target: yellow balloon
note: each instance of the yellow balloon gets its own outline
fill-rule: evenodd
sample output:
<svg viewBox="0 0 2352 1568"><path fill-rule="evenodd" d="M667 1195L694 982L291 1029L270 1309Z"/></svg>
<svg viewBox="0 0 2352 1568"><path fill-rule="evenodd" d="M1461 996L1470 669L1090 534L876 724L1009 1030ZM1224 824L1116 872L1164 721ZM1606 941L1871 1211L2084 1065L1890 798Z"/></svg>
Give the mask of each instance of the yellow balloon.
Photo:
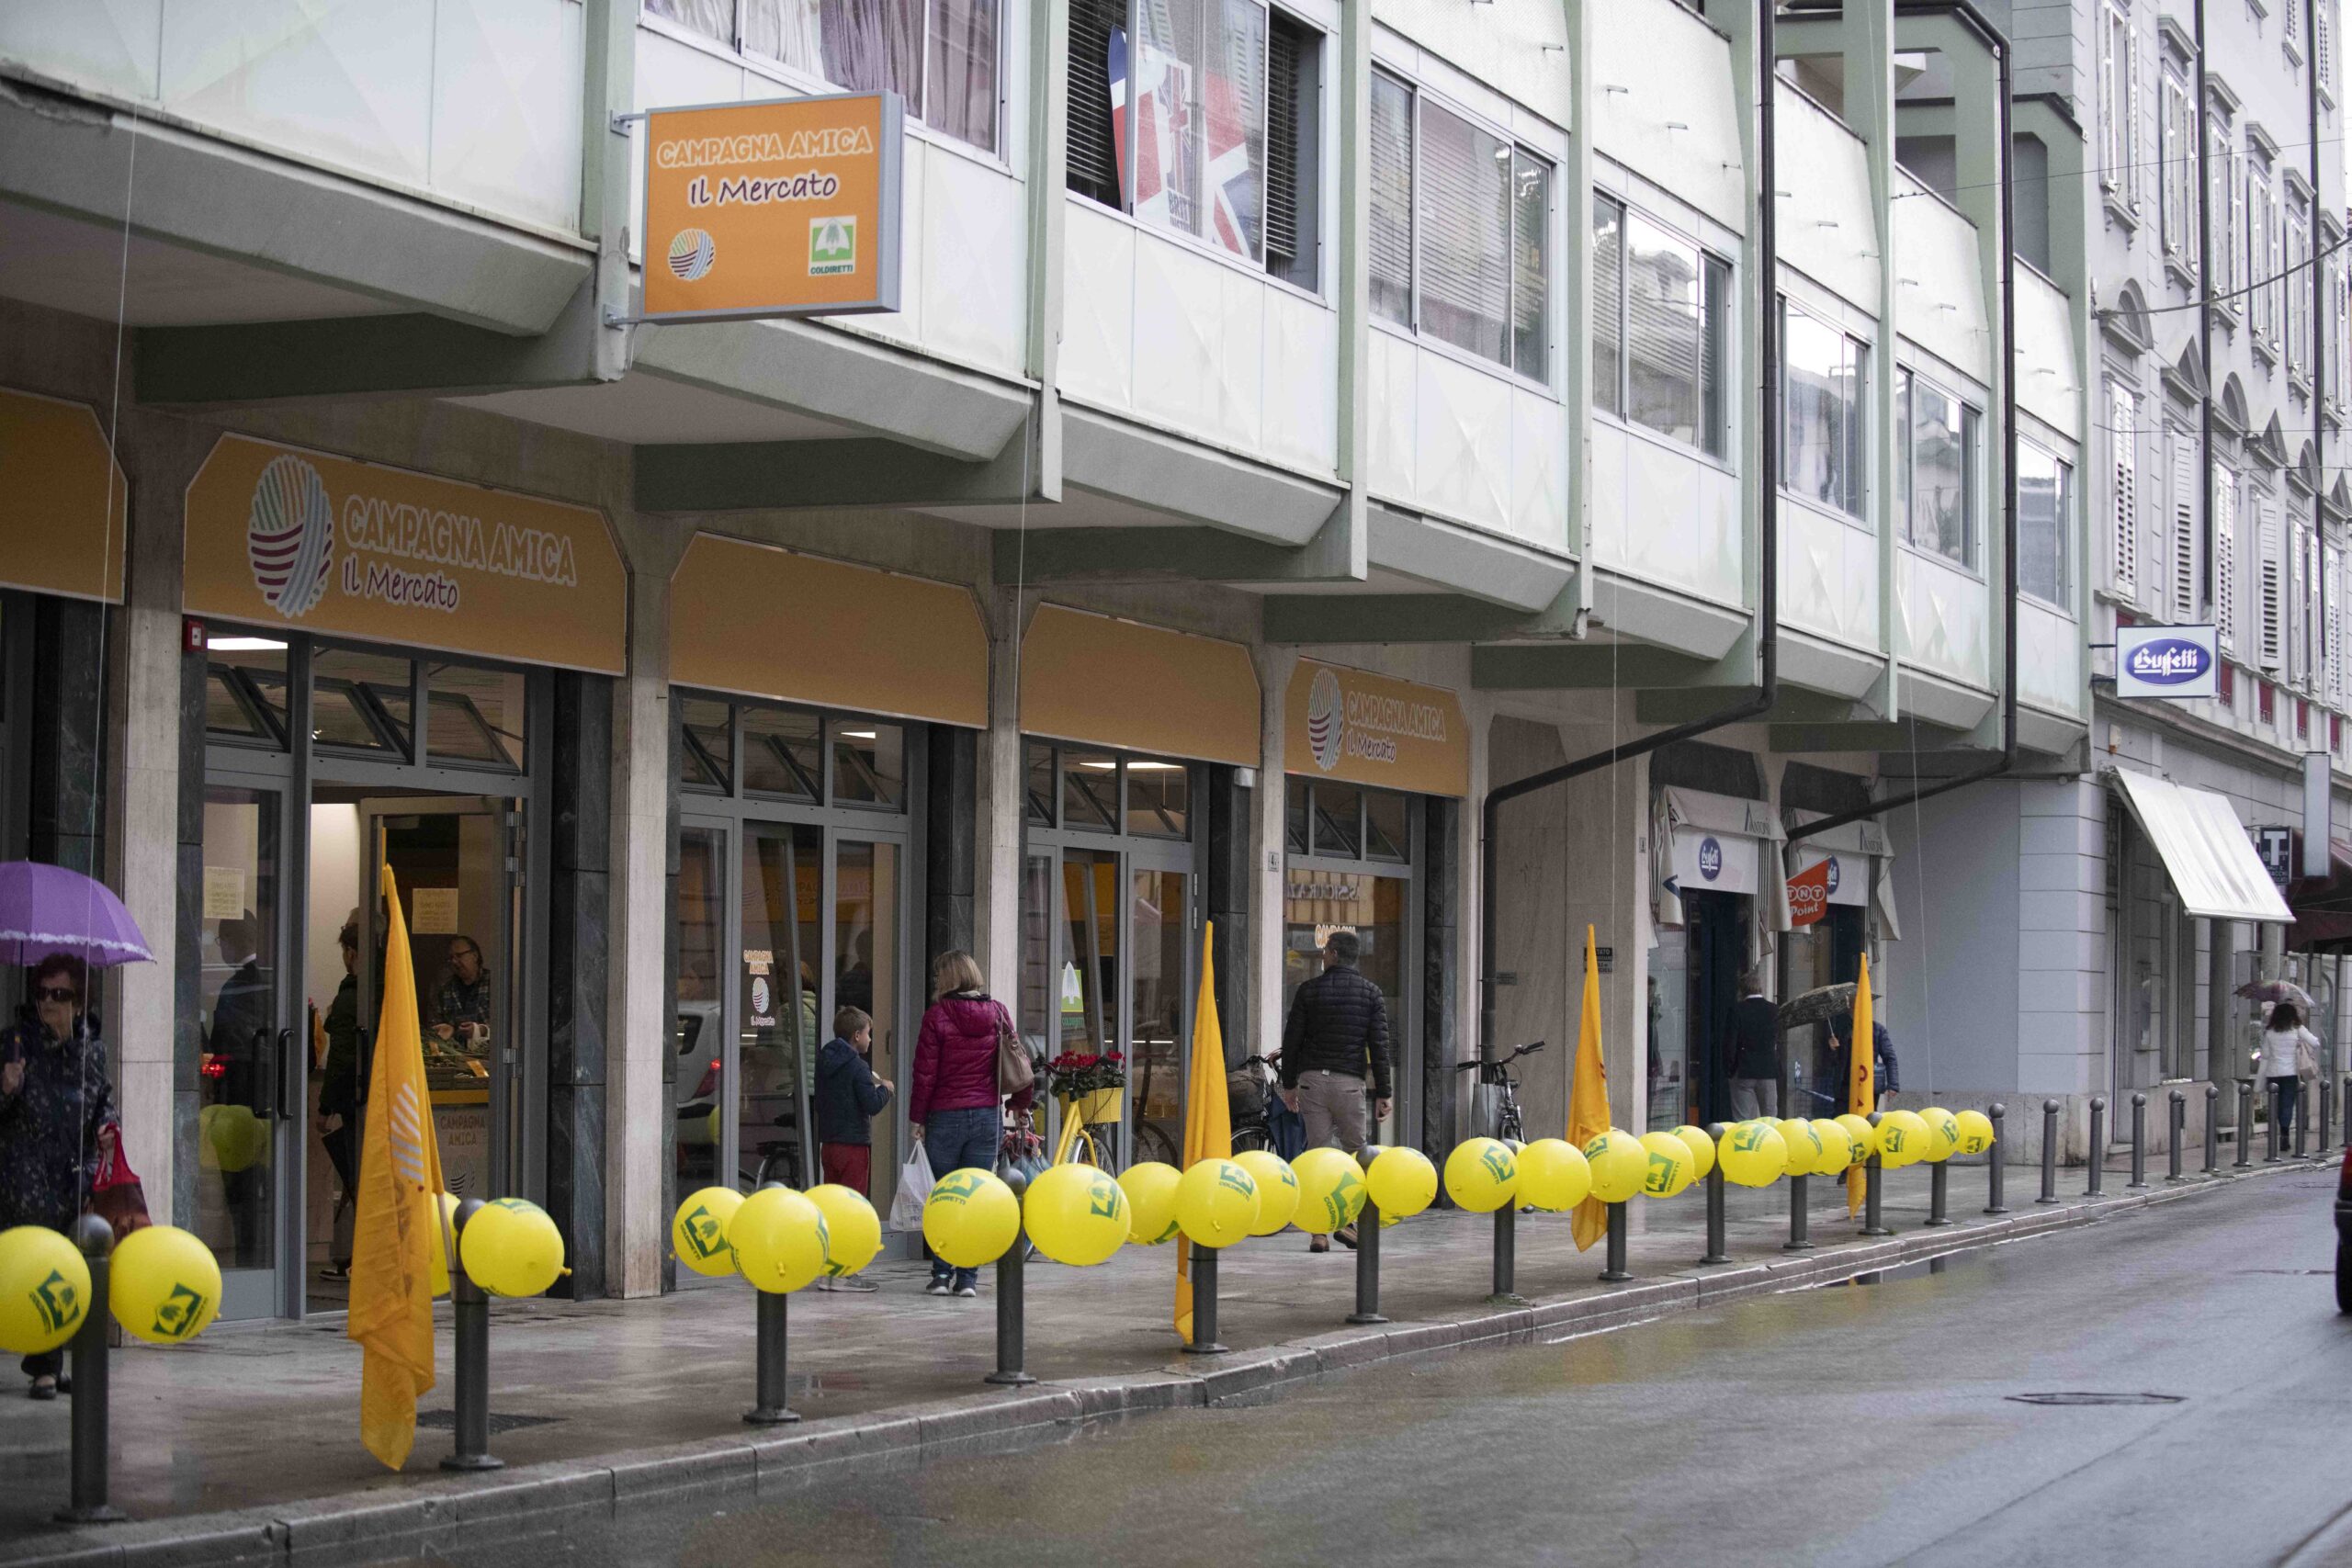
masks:
<svg viewBox="0 0 2352 1568"><path fill-rule="evenodd" d="M1879 1145L1883 1166L1887 1168L1900 1168L1916 1163L1926 1156L1930 1142L1928 1126L1917 1112L1905 1109L1883 1113L1879 1126Z"/></svg>
<svg viewBox="0 0 2352 1568"><path fill-rule="evenodd" d="M0 1231L0 1350L19 1356L41 1354L63 1346L74 1337L86 1315L92 1287L86 1261L76 1247L62 1234L44 1226L26 1225Z"/></svg>
<svg viewBox="0 0 2352 1568"><path fill-rule="evenodd" d="M1930 1164L1946 1160L1956 1149L1959 1139L1958 1121L1954 1113L1941 1107L1927 1107L1917 1113L1926 1127L1928 1137L1926 1151L1922 1157Z"/></svg>
<svg viewBox="0 0 2352 1568"><path fill-rule="evenodd" d="M220 1171L240 1174L264 1159L268 1151L271 1134L269 1123L258 1117L250 1106L240 1104L221 1104L205 1108L209 1114L209 1141ZM200 1128L208 1118L199 1113Z"/></svg>
<svg viewBox="0 0 2352 1568"><path fill-rule="evenodd" d="M503 1198L488 1202L467 1221L458 1236L459 1259L469 1278L491 1294L505 1297L535 1297L548 1289L563 1271L564 1246L560 1233L545 1212L525 1199Z"/></svg>
<svg viewBox="0 0 2352 1568"><path fill-rule="evenodd" d="M1696 1162L1688 1145L1672 1132L1656 1131L1643 1134L1639 1142L1646 1153L1646 1168L1643 1183L1644 1195L1654 1200L1675 1197L1689 1187L1695 1177Z"/></svg>
<svg viewBox="0 0 2352 1568"><path fill-rule="evenodd" d="M1982 1154L1992 1148L1995 1139L1995 1129L1989 1117L1982 1111L1967 1110L1957 1113L1955 1120L1957 1130L1954 1151L1967 1155Z"/></svg>
<svg viewBox="0 0 2352 1568"><path fill-rule="evenodd" d="M728 1240L728 1227L744 1197L733 1189L715 1186L699 1190L682 1201L674 1215L672 1229L673 1250L679 1262L696 1274L712 1277L734 1274L736 1267ZM446 1281L436 1275L436 1280L446 1288Z"/></svg>
<svg viewBox="0 0 2352 1568"><path fill-rule="evenodd" d="M1835 1120L1821 1118L1813 1120L1812 1124L1823 1152L1815 1166L1815 1173L1829 1176L1840 1174L1851 1166L1853 1148L1851 1137L1844 1126Z"/></svg>
<svg viewBox="0 0 2352 1568"><path fill-rule="evenodd" d="M1790 1176L1816 1174L1824 1170L1823 1163L1826 1154L1819 1135L1809 1121L1802 1118L1781 1119L1773 1123L1781 1134L1787 1152L1786 1174Z"/></svg>
<svg viewBox="0 0 2352 1568"><path fill-rule="evenodd" d="M1473 1137L1461 1144L1448 1156L1443 1173L1444 1189L1458 1207L1469 1213L1492 1213L1510 1202L1518 1186L1517 1156L1508 1145L1489 1137Z"/></svg>
<svg viewBox="0 0 2352 1568"><path fill-rule="evenodd" d="M447 1296L450 1291L448 1247L454 1246L457 1234L456 1214L461 1201L454 1194L443 1193L438 1195L439 1219L433 1235L428 1242L428 1277L431 1292L435 1298ZM728 1272L733 1268L729 1261Z"/></svg>
<svg viewBox="0 0 2352 1568"><path fill-rule="evenodd" d="M1848 1134L1851 1145L1850 1166L1863 1167L1878 1149L1877 1131L1865 1116L1850 1111L1838 1115L1835 1120Z"/></svg>
<svg viewBox="0 0 2352 1568"><path fill-rule="evenodd" d="M194 1337L214 1320L220 1306L222 1276L211 1249L191 1233L175 1226L153 1224L130 1233L114 1250L109 1286L109 1305L116 1319L129 1334L155 1344L175 1344Z"/></svg>
<svg viewBox="0 0 2352 1568"><path fill-rule="evenodd" d="M854 1189L836 1184L824 1184L808 1190L805 1195L825 1219L826 1254L824 1275L836 1278L856 1274L878 1255L882 1247L881 1224L870 1201Z"/></svg>
<svg viewBox="0 0 2352 1568"><path fill-rule="evenodd" d="M1775 1123L1759 1119L1733 1124L1720 1142L1718 1154L1727 1182L1758 1189L1771 1184L1786 1171L1789 1150Z"/></svg>
<svg viewBox="0 0 2352 1568"><path fill-rule="evenodd" d="M1270 1150L1249 1150L1235 1156L1235 1160L1249 1171L1259 1190L1259 1213L1250 1234L1261 1236L1274 1235L1288 1226L1299 1207L1300 1190L1298 1180L1289 1163Z"/></svg>
<svg viewBox="0 0 2352 1568"><path fill-rule="evenodd" d="M1116 1180L1129 1200L1130 1213L1129 1240L1142 1246L1155 1246L1171 1240L1179 1234L1176 1217L1176 1193L1182 1176L1175 1167L1160 1162L1141 1162L1122 1172Z"/></svg>
<svg viewBox="0 0 2352 1568"><path fill-rule="evenodd" d="M1182 1174L1176 1193L1176 1213L1182 1233L1197 1245L1221 1248L1234 1245L1248 1235L1257 1220L1260 1203L1258 1187L1247 1168L1233 1160L1211 1157L1195 1163Z"/></svg>
<svg viewBox="0 0 2352 1568"><path fill-rule="evenodd" d="M1108 1174L1088 1164L1061 1164L1049 1167L1030 1183L1023 1199L1024 1225L1039 1251L1053 1261L1074 1266L1090 1266L1106 1261L1126 1242L1132 1220L1127 1194Z"/></svg>
<svg viewBox="0 0 2352 1568"><path fill-rule="evenodd" d="M1393 1146L1382 1149L1366 1171L1366 1183L1370 1198L1385 1215L1401 1219L1415 1216L1427 1209L1436 1195L1440 1179L1434 1165L1418 1148Z"/></svg>
<svg viewBox="0 0 2352 1568"><path fill-rule="evenodd" d="M1611 1127L1585 1144L1582 1153L1590 1169L1589 1195L1605 1202L1627 1201L1641 1191L1647 1174L1649 1153L1631 1132Z"/></svg>
<svg viewBox="0 0 2352 1568"><path fill-rule="evenodd" d="M1301 1190L1295 1223L1312 1234L1327 1235L1353 1224L1361 1212L1368 1193L1355 1156L1337 1147L1324 1146L1305 1150L1291 1166Z"/></svg>
<svg viewBox="0 0 2352 1568"><path fill-rule="evenodd" d="M1713 1168L1716 1159L1715 1143L1705 1130L1696 1125L1686 1123L1672 1129L1673 1133L1690 1147L1695 1162L1695 1179L1704 1179Z"/></svg>
<svg viewBox="0 0 2352 1568"><path fill-rule="evenodd" d="M1007 1185L988 1170L967 1167L948 1173L938 1179L923 1210L922 1235L936 1257L954 1267L976 1269L997 1260L1012 1244L1021 1225L1021 1205Z"/></svg>
<svg viewBox="0 0 2352 1568"><path fill-rule="evenodd" d="M1588 1197L1591 1185L1590 1168L1580 1151L1562 1139L1545 1138L1528 1143L1518 1151L1516 1190L1519 1208L1556 1213L1572 1208Z"/></svg>

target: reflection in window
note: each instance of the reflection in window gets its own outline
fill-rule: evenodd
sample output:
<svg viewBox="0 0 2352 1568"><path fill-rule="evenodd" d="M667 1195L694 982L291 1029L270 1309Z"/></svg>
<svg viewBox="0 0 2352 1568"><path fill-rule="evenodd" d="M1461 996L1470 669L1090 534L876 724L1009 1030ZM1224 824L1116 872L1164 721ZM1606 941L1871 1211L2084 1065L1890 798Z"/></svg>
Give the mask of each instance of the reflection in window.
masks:
<svg viewBox="0 0 2352 1568"><path fill-rule="evenodd" d="M255 741L283 750L288 739L288 685L287 644L279 639L232 635L214 637L207 643L207 730L212 735Z"/></svg>
<svg viewBox="0 0 2352 1568"><path fill-rule="evenodd" d="M1313 785L1311 836L1313 852L1355 859L1362 854L1361 822L1363 791L1355 786L1324 781Z"/></svg>
<svg viewBox="0 0 2352 1568"><path fill-rule="evenodd" d="M815 715L789 709L747 706L742 709L742 786L745 793L810 801L820 798L820 721Z"/></svg>
<svg viewBox="0 0 2352 1568"><path fill-rule="evenodd" d="M1933 383L1905 369L1898 372L1896 503L1905 537L1917 548L1939 554L1965 566L1973 565L1977 525L1977 448L1981 436L1981 415Z"/></svg>
<svg viewBox="0 0 2352 1568"><path fill-rule="evenodd" d="M1025 749L1025 773L1024 795L1026 819L1030 825L1049 828L1055 824L1056 779L1054 752L1051 745L1031 742Z"/></svg>
<svg viewBox="0 0 2352 1568"><path fill-rule="evenodd" d="M2018 588L2063 609L2067 602L2067 536L2071 507L2072 467L2029 439L2018 441Z"/></svg>
<svg viewBox="0 0 2352 1568"><path fill-rule="evenodd" d="M1731 291L1728 264L1605 196L1594 197L1595 270L1594 404L1718 457L1728 453L1729 400L1725 384Z"/></svg>
<svg viewBox="0 0 2352 1568"><path fill-rule="evenodd" d="M899 807L904 800L904 731L899 725L865 720L837 719L832 729L834 767L833 801L843 804Z"/></svg>
<svg viewBox="0 0 2352 1568"><path fill-rule="evenodd" d="M1592 201L1593 259L1593 319L1591 326L1591 393L1594 409L1623 416L1625 412L1622 376L1623 326L1622 292L1625 214L1620 203L1597 193Z"/></svg>
<svg viewBox="0 0 2352 1568"><path fill-rule="evenodd" d="M680 784L688 789L726 794L733 787L731 706L721 699L684 698L679 702L682 730Z"/></svg>
<svg viewBox="0 0 2352 1568"><path fill-rule="evenodd" d="M312 656L312 739L315 744L333 748L390 752L406 759L410 752L413 715L412 667L406 660L341 649L319 649Z"/></svg>
<svg viewBox="0 0 2352 1568"><path fill-rule="evenodd" d="M1159 837L1183 838L1188 836L1190 773L1183 763L1169 761L1136 760L1127 762L1125 822L1127 833Z"/></svg>
<svg viewBox="0 0 2352 1568"><path fill-rule="evenodd" d="M1402 795L1378 790L1365 791L1365 854L1369 859L1401 862L1408 858L1408 848L1407 798Z"/></svg>
<svg viewBox="0 0 2352 1568"><path fill-rule="evenodd" d="M1117 825L1118 774L1115 758L1109 752L1066 750L1062 753L1062 816L1065 828L1110 830Z"/></svg>
<svg viewBox="0 0 2352 1568"><path fill-rule="evenodd" d="M1310 806L1310 787L1305 781L1294 778L1287 782L1285 804L1285 842L1288 852L1304 855L1310 852L1308 828Z"/></svg>
<svg viewBox="0 0 2352 1568"><path fill-rule="evenodd" d="M677 1059L673 1083L675 1157L681 1182L698 1188L718 1179L718 1156L712 1112L723 1099L724 1042L722 1036L723 885L720 856L725 838L718 829L687 826L681 828L679 871L673 885L678 957L674 1050Z"/></svg>
<svg viewBox="0 0 2352 1568"><path fill-rule="evenodd" d="M1137 219L1211 242L1222 249L1258 262L1264 260L1263 192L1267 13L1256 0L1153 0L1136 7L1132 89L1148 109L1140 124L1165 128L1137 162L1130 182Z"/></svg>
<svg viewBox="0 0 2352 1568"><path fill-rule="evenodd" d="M1413 244L1412 172L1414 152L1412 93L1395 78L1374 72L1370 105L1370 298L1374 314L1408 328L1412 325Z"/></svg>
<svg viewBox="0 0 2352 1568"><path fill-rule="evenodd" d="M1858 517L1863 513L1865 431L1862 395L1867 347L1783 300L1782 320L1784 422L1782 484L1792 492Z"/></svg>
<svg viewBox="0 0 2352 1568"><path fill-rule="evenodd" d="M1511 295L1511 147L1477 126L1425 100L1422 106L1419 197L1422 226L1418 321L1421 331L1477 355L1507 365L1512 362L1507 321Z"/></svg>
<svg viewBox="0 0 2352 1568"><path fill-rule="evenodd" d="M427 761L470 763L519 771L523 765L526 677L522 672L449 664L427 664L428 704Z"/></svg>

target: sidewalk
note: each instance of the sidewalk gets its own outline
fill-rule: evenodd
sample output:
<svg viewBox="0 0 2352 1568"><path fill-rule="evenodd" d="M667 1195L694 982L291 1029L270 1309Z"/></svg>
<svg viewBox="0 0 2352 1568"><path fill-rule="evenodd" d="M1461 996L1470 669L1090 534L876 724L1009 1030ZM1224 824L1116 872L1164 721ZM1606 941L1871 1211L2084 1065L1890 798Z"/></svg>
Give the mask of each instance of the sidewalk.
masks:
<svg viewBox="0 0 2352 1568"><path fill-rule="evenodd" d="M1600 1285L1601 1246L1577 1255L1565 1216L1520 1216L1517 1287L1527 1304L1487 1303L1492 1220L1434 1211L1385 1233L1380 1326L1351 1328L1354 1254L1309 1255L1299 1233L1248 1242L1224 1254L1219 1327L1227 1356L1182 1356L1170 1325L1173 1248L1132 1248L1090 1270L1034 1262L1028 1270L1027 1370L1045 1382L1018 1393L983 1387L994 1361L993 1279L978 1302L922 1296L921 1263L877 1264L878 1295L798 1293L791 1301L792 1428L751 1429L738 1420L752 1396L753 1294L735 1280L637 1302L495 1303L492 1327L492 1449L510 1467L493 1477L443 1477L453 1371L445 1305L436 1387L406 1472L388 1473L358 1444L358 1354L340 1323L213 1329L194 1344L164 1350L134 1343L113 1357L113 1500L141 1524L66 1530L48 1517L66 1498L70 1403L0 1398L0 1461L17 1482L0 1491L0 1562L278 1560L318 1547L425 1547L443 1532L503 1528L537 1510L611 1507L619 1497L706 1487L752 1486L830 1460L910 1453L1084 1416L1228 1400L1334 1369L1467 1344L1589 1331L1759 1292L1784 1290L2194 1196L2233 1180L2283 1172L2332 1173L2333 1160L2318 1158L2166 1186L2157 1161L2147 1191L2129 1194L2119 1161L2096 1203L2084 1198L2081 1167L2060 1172L2061 1204L2037 1206L2038 1171L2011 1168L2005 1216L1984 1216L1985 1168L1953 1164L1950 1228L1927 1229L1927 1168L1888 1173L1884 1210L1894 1238L1861 1241L1835 1179L1812 1181L1813 1253L1785 1253L1788 1187L1729 1190L1728 1266L1699 1268L1705 1209L1701 1187L1668 1203L1633 1205L1632 1282Z"/></svg>

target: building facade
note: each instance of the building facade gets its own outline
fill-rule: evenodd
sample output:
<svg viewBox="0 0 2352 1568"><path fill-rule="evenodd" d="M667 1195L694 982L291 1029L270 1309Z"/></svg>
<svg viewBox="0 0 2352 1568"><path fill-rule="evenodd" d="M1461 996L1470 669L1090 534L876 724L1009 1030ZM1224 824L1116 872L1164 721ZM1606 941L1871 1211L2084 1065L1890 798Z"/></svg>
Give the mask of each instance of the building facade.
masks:
<svg viewBox="0 0 2352 1568"><path fill-rule="evenodd" d="M1530 1124L1564 1124L1586 928L1600 949L1612 1111L1635 1128L1726 1115L1722 1023L1748 975L1780 996L1849 978L1867 952L1903 1050L1905 1089L1960 1104L2160 1081L2109 1050L2111 949L2206 969L2256 942L2165 906L2160 863L2109 821L2102 768L2195 754L2257 826L2311 724L2335 742L2338 497L2324 443L2277 445L2342 398L2340 288L2256 350L2252 306L2188 359L2170 185L2101 185L2091 13L1922 4L1272 0L576 1L322 12L34 3L0 15L0 852L85 864L115 884L159 952L99 986L134 1164L221 1256L233 1314L290 1317L339 1305L332 1079L344 1018L372 1016L387 863L407 898L444 1158L454 1179L542 1201L566 1232L582 1294L674 1289L666 1221L678 1194L711 1181L808 1180L808 1059L843 1005L873 1015L883 1071L904 1085L934 956L969 948L1037 1052L1121 1050L1132 1065L1114 1153L1153 1158L1177 1146L1204 955L1231 1066L1278 1045L1286 1002L1332 929L1356 930L1391 1010L1398 1087L1383 1138L1445 1147L1487 1115L1465 1064L1523 1041ZM899 310L831 320L638 321L647 109L886 88L903 99ZM2241 530L2180 580L2256 601L2267 496L2310 560L2278 578L2279 667L2250 607L2231 623L2238 707L2148 712L2094 694L2115 614L2173 618L2161 428L2196 423L2214 383L2215 458ZM2308 198L2341 183L2283 102L2325 46L2273 18L2200 89L2268 159L2279 246L2325 253L2343 225ZM2133 121L2155 152L2176 28L2133 0ZM1821 1105L1827 1039L1792 1035L1788 1104ZM1483 812L1488 790L1613 749L1607 765ZM876 1125L880 1200L908 1146L903 1101ZM2111 863L2176 928L2098 903ZM2041 942L2045 876L2071 877L2066 944ZM1880 814L1873 806L2007 761L2006 775ZM2115 481L2135 496L2129 570L2106 531ZM2109 441L2122 396L2145 436L2128 465Z"/></svg>

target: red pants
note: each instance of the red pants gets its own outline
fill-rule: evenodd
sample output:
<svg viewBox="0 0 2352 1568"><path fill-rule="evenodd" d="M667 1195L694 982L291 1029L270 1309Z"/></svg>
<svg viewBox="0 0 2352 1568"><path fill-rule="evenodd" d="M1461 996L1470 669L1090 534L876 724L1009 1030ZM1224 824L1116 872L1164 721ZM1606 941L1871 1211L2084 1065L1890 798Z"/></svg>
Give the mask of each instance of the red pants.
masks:
<svg viewBox="0 0 2352 1568"><path fill-rule="evenodd" d="M820 1161L823 1177L826 1182L846 1187L863 1195L870 1196L871 1145L825 1143L820 1145Z"/></svg>

